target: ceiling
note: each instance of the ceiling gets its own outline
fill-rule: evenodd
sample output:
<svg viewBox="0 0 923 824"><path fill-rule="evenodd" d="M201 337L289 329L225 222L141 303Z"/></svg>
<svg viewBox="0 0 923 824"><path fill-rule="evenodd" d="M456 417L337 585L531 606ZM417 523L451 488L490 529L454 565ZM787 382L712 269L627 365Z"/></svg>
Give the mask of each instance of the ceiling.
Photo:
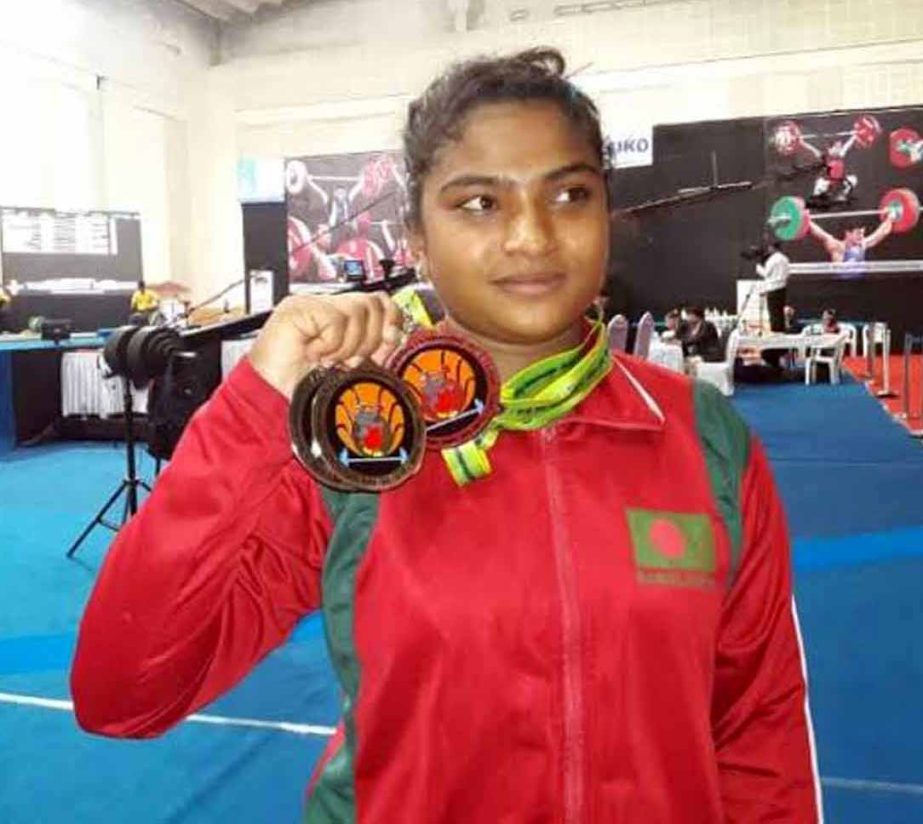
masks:
<svg viewBox="0 0 923 824"><path fill-rule="evenodd" d="M179 0L185 5L193 8L211 18L222 21L227 21L256 13L260 7L279 7L287 0Z"/></svg>

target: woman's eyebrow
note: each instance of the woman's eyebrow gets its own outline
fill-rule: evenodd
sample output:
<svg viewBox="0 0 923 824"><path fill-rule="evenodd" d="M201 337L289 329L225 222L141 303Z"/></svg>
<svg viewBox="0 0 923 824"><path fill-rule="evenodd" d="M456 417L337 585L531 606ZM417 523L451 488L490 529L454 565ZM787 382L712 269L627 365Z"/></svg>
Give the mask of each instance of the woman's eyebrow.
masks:
<svg viewBox="0 0 923 824"><path fill-rule="evenodd" d="M489 175L463 174L450 179L440 187L440 193L456 188L479 186L507 186L530 181L515 179L511 176L501 175ZM541 179L546 182L553 182L568 175L581 172L588 173L601 177L602 173L601 169L589 163L581 161L560 167L541 175Z"/></svg>

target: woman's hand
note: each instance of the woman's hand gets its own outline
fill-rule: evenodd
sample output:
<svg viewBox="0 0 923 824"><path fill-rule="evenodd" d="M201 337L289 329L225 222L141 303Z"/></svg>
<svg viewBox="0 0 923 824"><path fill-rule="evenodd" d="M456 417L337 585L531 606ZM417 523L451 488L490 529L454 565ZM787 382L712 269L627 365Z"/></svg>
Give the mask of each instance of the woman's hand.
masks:
<svg viewBox="0 0 923 824"><path fill-rule="evenodd" d="M401 311L385 292L370 293L352 293L334 296L290 296L281 302L267 321L249 354L250 362L259 374L276 389L289 398L302 377L313 367L339 364L353 368L368 358L381 366L401 340L403 317Z"/></svg>

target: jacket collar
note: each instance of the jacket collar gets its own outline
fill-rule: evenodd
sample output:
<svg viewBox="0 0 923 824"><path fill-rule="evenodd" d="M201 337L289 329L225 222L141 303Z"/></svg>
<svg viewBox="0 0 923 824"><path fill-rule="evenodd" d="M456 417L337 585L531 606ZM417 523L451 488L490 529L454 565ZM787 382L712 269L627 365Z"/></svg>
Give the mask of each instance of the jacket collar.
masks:
<svg viewBox="0 0 923 824"><path fill-rule="evenodd" d="M633 372L631 362L619 354L612 353L612 366L608 375L584 401L577 406L573 413L565 417L563 422L587 424L625 430L659 431L663 429L666 419L664 412L650 393Z"/></svg>

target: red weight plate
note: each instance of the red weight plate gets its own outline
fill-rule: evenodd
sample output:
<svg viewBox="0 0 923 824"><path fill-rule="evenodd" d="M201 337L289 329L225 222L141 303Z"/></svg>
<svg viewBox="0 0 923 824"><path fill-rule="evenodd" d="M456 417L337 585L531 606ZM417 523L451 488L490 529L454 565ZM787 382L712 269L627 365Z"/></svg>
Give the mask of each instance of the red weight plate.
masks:
<svg viewBox="0 0 923 824"><path fill-rule="evenodd" d="M886 210L891 212L893 220L893 231L898 234L908 232L916 226L919 220L920 212L920 204L916 195L911 189L897 189L887 192L881 200L880 207L882 211Z"/></svg>
<svg viewBox="0 0 923 824"><path fill-rule="evenodd" d="M903 169L913 166L914 162L910 148L921 140L920 136L915 130L908 128L901 128L891 132L889 140L889 156L891 164L896 168Z"/></svg>

